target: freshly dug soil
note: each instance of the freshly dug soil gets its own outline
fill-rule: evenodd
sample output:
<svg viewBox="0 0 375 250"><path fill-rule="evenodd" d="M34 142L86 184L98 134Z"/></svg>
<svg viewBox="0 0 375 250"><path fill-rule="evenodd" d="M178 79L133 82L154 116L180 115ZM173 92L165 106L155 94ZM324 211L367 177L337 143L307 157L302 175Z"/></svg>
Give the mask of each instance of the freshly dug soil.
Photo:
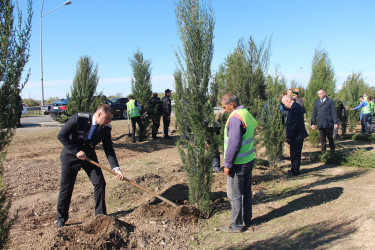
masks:
<svg viewBox="0 0 375 250"><path fill-rule="evenodd" d="M92 221L84 225L66 226L61 228L56 231L54 236L46 240L44 244L41 248L44 249L52 248L67 249L110 249L129 248L137 246L135 240L130 237L130 232L134 231L134 226L131 225L117 219L104 215L100 215L95 217Z"/></svg>

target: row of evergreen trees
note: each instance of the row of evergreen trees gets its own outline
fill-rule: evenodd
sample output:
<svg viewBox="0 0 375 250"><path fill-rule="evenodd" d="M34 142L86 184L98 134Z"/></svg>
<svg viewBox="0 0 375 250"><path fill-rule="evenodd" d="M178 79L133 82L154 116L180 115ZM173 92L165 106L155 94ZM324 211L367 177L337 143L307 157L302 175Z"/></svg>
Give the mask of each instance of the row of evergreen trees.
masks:
<svg viewBox="0 0 375 250"><path fill-rule="evenodd" d="M25 20L18 7L18 14L14 12L15 7L11 0L0 0L0 32L1 36L0 57L0 249L4 249L7 243L11 227L14 223L15 217L10 215L9 211L11 204L11 195L7 185L4 179L4 169L3 164L5 160L7 150L15 131L17 118L21 108L17 99L21 91L28 80L30 74L30 70L23 76L24 68L29 59L30 41L31 34L32 6L31 0L28 0L28 10Z"/></svg>
<svg viewBox="0 0 375 250"><path fill-rule="evenodd" d="M175 53L178 63L174 76L175 82L175 110L179 133L186 135L180 138L177 143L184 168L188 176L190 202L208 214L211 208L210 195L212 180L212 157L215 150L223 145L222 137L211 131L218 125L212 108L224 94L230 92L238 96L241 104L245 106L260 123L255 135L257 144L265 146L268 159L274 166L282 151L282 143L284 139L284 129L281 123L279 108L281 96L286 88L286 80L281 74L269 75L268 70L272 37L257 44L252 36L247 39L241 38L233 52L228 56L215 74L211 73L211 65L214 49L213 43L215 20L210 4L199 0L175 0L175 8L178 32L182 47ZM6 123L12 125L0 128L0 190L1 194L0 205L0 241L0 248L7 238L7 234L12 221L7 219L10 203L7 199L8 192L2 181L2 163L5 157L6 148L14 132L15 122L9 104L15 104L15 98L28 79L28 72L24 82L20 84L21 74L28 58L32 11L30 0L28 18L23 22L19 16L20 25L14 25L13 6L10 0L1 0L1 47L2 59L0 71L1 83L0 116L1 126ZM375 90L366 84L360 73L353 73L345 82L339 93L335 92L335 77L333 68L325 50L317 49L313 58L311 75L304 97L308 124L312 111L313 103L317 98L317 91L323 87L331 98L338 98L348 107L352 107L358 103L358 97L366 92L374 96ZM65 120L76 112L93 112L98 105L103 102L102 93L97 93L98 78L98 67L89 56L83 56L78 61L70 95L71 99L68 105ZM143 59L143 54L138 50L129 61L133 71L131 82L133 95L143 105L143 113L142 117L145 127L149 128L149 119L147 115L148 105L152 90L151 79L151 61ZM358 118L357 112L349 112L349 130L357 124ZM226 119L225 114L219 119L223 130ZM309 141L317 137L316 131L310 131ZM290 85L299 86L295 81Z"/></svg>

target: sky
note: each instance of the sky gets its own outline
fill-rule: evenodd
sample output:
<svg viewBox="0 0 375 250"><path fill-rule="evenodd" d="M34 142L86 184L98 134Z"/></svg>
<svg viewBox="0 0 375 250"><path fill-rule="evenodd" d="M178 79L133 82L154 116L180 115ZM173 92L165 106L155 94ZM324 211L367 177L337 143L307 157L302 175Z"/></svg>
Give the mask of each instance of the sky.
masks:
<svg viewBox="0 0 375 250"><path fill-rule="evenodd" d="M99 77L98 91L102 91L107 96L119 93L125 96L131 93L131 83L132 71L129 61L138 50L143 53L144 59L151 61L152 85L154 92L163 92L168 88L174 90L173 74L177 68L177 61L175 53L181 46L177 31L174 0L71 0L72 4L60 8L46 15L41 18L42 0L33 0L33 15L30 57L26 69L31 69L31 75L28 82L22 92L22 98L30 98L41 101L41 52L40 47L41 35L40 31L41 19L43 27L42 39L44 92L44 100L53 97L64 98L70 90L76 71L76 64L82 56L89 55L98 67ZM311 74L311 65L316 49L324 50L328 55L336 76L336 88L340 89L349 75L360 72L367 83L371 86L375 86L375 1L370 0L211 0L215 20L214 37L214 53L211 69L213 74L232 52L241 38L248 40L251 35L257 43L271 39L271 55L268 72L271 76L277 71L285 77L288 85L293 79L306 88ZM44 0L43 15L64 4L65 0ZM20 8L26 16L27 0L18 0Z"/></svg>

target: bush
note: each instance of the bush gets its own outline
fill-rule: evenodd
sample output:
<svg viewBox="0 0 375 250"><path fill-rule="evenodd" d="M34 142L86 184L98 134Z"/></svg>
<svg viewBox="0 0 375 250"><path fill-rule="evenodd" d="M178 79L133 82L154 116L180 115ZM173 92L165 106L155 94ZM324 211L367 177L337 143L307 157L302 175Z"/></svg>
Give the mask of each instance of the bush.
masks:
<svg viewBox="0 0 375 250"><path fill-rule="evenodd" d="M351 166L365 168L374 168L375 166L375 153L370 151L366 151L362 149L352 152L349 156L347 156L343 165L347 166Z"/></svg>
<svg viewBox="0 0 375 250"><path fill-rule="evenodd" d="M368 151L361 149L359 149L354 151L326 152L320 156L320 161L323 162L331 164L341 165L351 167L374 168L375 166L375 153L370 151Z"/></svg>
<svg viewBox="0 0 375 250"><path fill-rule="evenodd" d="M354 135L353 135L351 139L354 141L360 141L371 142L375 143L375 136L374 134L370 135L364 134L356 134Z"/></svg>

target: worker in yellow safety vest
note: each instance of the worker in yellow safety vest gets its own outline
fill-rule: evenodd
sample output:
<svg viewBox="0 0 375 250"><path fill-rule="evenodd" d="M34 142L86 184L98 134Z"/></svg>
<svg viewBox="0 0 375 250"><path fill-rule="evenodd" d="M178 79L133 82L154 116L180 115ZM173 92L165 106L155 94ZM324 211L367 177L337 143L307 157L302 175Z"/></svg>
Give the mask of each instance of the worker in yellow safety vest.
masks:
<svg viewBox="0 0 375 250"><path fill-rule="evenodd" d="M136 128L136 124L138 124L140 131L139 140L140 142L143 141L143 136L142 138L143 133L143 129L140 111L141 111L141 107L138 102L139 101L134 100L133 96L128 96L128 100L130 100L125 104L127 105L127 109L128 115L131 120L132 124L132 143L135 143L135 136Z"/></svg>
<svg viewBox="0 0 375 250"><path fill-rule="evenodd" d="M226 94L223 98L221 103L224 111L230 115L226 123L224 135L224 172L227 176L227 195L231 203L232 210L231 213L231 222L230 226L221 226L222 231L235 233L244 231L243 223L245 228L249 226L252 218L252 196L251 187L252 171L255 161L255 155L253 139L255 127L258 123L244 106L241 107L237 96L232 94Z"/></svg>

